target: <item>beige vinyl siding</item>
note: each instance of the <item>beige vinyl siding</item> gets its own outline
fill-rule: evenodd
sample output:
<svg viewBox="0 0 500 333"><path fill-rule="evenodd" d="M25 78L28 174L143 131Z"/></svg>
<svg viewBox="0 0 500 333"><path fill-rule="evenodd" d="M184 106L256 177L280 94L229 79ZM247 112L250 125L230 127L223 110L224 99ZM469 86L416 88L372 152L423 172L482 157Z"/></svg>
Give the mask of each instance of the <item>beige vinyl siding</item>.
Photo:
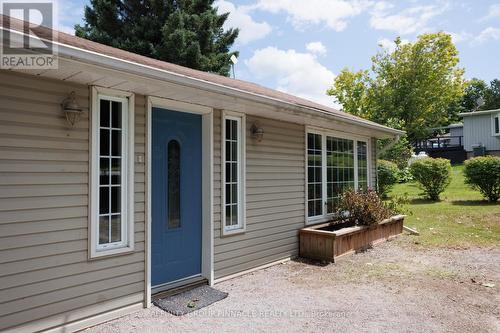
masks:
<svg viewBox="0 0 500 333"><path fill-rule="evenodd" d="M246 231L242 234L221 237L221 112L216 109L214 116L214 273L216 279L286 258L298 255L298 229L305 227L305 127L301 125L246 115ZM377 140L373 137L370 142L370 186L376 187ZM264 139L260 143L251 138L249 129L257 120L264 129Z"/></svg>
<svg viewBox="0 0 500 333"><path fill-rule="evenodd" d="M144 286L144 198L144 163L135 163L135 253L88 261L89 145L89 122L87 111L74 129L68 129L60 103L72 91L76 92L78 104L87 109L89 105L89 87L60 81L56 81L1 71L0 76L0 330L27 323L40 330L101 313L105 309L110 310L142 301ZM145 154L145 97L135 96L135 154Z"/></svg>
<svg viewBox="0 0 500 333"><path fill-rule="evenodd" d="M298 230L304 226L305 218L305 172L304 163L305 157L304 126L275 120L247 116L245 133L246 137L246 231L242 234L221 236L221 112L216 110L214 117L214 268L215 278L219 278L289 257L298 255ZM263 141L257 142L251 138L249 129L258 120L265 132Z"/></svg>

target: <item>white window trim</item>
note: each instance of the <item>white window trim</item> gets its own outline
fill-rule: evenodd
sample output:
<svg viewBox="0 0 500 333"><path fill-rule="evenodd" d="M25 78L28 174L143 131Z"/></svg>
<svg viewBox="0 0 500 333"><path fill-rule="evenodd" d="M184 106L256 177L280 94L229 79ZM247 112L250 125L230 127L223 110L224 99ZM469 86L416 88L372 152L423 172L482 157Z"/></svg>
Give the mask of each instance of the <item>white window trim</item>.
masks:
<svg viewBox="0 0 500 333"><path fill-rule="evenodd" d="M305 225L317 224L331 220L336 215L333 213L326 213L326 204L327 191L326 180L327 176L326 155L326 136L328 136L343 139L353 140L354 152L354 185L357 190L358 186L358 167L357 142L360 141L367 143L367 181L369 188L373 185L371 182L371 169L372 165L371 156L371 138L369 137L331 130L312 127L306 127L305 130L305 214L306 220ZM308 139L307 137L309 133L322 135L322 198L323 202L322 209L323 214L321 215L310 217L308 215L308 156L307 149Z"/></svg>
<svg viewBox="0 0 500 333"><path fill-rule="evenodd" d="M134 94L117 90L93 86L91 90L90 131L91 140L90 145L90 177L89 186L90 200L89 213L90 219L89 238L89 259L121 254L132 252L134 249L134 133L135 129L134 114ZM98 226L99 220L99 134L99 102L100 98L104 98L115 101L123 102L128 112L124 115L122 133L122 143L123 161L127 161L122 166L122 188L121 195L122 241L104 246L98 244L99 236L99 230Z"/></svg>
<svg viewBox="0 0 500 333"><path fill-rule="evenodd" d="M492 136L500 136L500 132L495 132L495 118L498 118L499 120L499 131L500 129L500 111L499 113L495 113L491 115L491 122Z"/></svg>
<svg viewBox="0 0 500 333"><path fill-rule="evenodd" d="M222 236L226 236L244 233L246 230L246 150L246 119L245 114L224 110L223 109L221 117L221 228ZM226 131L225 120L230 119L239 121L240 129L238 132L239 153L238 174L238 225L228 227L226 226L225 207L225 197L226 193L225 186L225 137Z"/></svg>

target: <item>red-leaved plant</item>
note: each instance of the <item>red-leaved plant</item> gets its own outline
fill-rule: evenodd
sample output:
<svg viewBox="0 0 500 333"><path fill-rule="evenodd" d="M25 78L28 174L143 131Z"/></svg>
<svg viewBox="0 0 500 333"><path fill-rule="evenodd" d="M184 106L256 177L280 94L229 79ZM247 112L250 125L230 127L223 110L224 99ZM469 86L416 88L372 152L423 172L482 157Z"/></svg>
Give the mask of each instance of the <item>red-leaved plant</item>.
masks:
<svg viewBox="0 0 500 333"><path fill-rule="evenodd" d="M342 194L339 204L337 212L343 221L352 223L358 225L363 225L370 226L375 225L385 219L391 217L394 213L392 209L385 204L374 190L368 189L366 192L360 191L348 190Z"/></svg>

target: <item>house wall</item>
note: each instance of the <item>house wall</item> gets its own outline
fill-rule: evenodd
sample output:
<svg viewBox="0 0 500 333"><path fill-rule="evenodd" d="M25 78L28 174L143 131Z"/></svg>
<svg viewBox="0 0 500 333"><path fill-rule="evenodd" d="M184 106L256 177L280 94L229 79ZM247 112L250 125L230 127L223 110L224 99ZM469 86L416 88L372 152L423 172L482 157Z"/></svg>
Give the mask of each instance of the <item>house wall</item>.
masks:
<svg viewBox="0 0 500 333"><path fill-rule="evenodd" d="M452 127L454 128L450 128L450 136L452 136L454 137L450 139L450 144L455 145L463 144L463 127ZM458 136L462 136L462 139L458 138Z"/></svg>
<svg viewBox="0 0 500 333"><path fill-rule="evenodd" d="M73 330L89 324L76 324L80 319L93 317L105 312L129 306L141 305L144 299L144 249L145 167L143 163L135 163L135 253L88 261L88 240L89 120L86 113L74 129L68 129L60 105L71 91L76 91L78 103L84 107L89 108L89 87L0 70L0 329L13 328L32 331L74 323ZM214 116L214 260L215 279L298 255L298 230L305 224L305 127L301 125L247 115L246 128L246 233L221 237L221 112L216 110ZM145 154L145 96L135 95L135 154ZM255 142L250 136L249 128L256 121L260 122L266 131L262 142ZM376 185L376 140L372 139L372 151L371 184Z"/></svg>
<svg viewBox="0 0 500 333"><path fill-rule="evenodd" d="M246 230L243 234L222 236L221 225L221 112L217 109L214 114L214 260L214 274L216 279L287 258L297 256L299 251L298 230L305 226L305 126L276 120L246 115ZM370 182L372 187L376 187L376 139L371 139L371 155ZM250 128L256 120L264 129L264 139L258 143L250 137Z"/></svg>
<svg viewBox="0 0 500 333"><path fill-rule="evenodd" d="M89 123L87 113L73 129L68 129L60 104L72 90L76 92L78 103L84 107L89 107L89 87L1 71L0 78L0 330L28 322L21 330L30 331L57 326L107 311L142 302L144 286L144 193L145 185L144 164L135 163L135 253L88 261L88 237ZM145 97L136 95L135 104L135 153L145 154Z"/></svg>
<svg viewBox="0 0 500 333"><path fill-rule="evenodd" d="M463 136L463 127L452 127L454 128L450 128L450 136Z"/></svg>
<svg viewBox="0 0 500 333"><path fill-rule="evenodd" d="M304 166L305 154L305 141L304 126L275 120L246 116L246 233L221 237L221 112L216 110L214 116L214 271L215 279L299 254L298 253L298 230L304 226L305 218L305 170ZM260 143L251 138L249 128L257 119L265 131L264 138Z"/></svg>
<svg viewBox="0 0 500 333"><path fill-rule="evenodd" d="M468 152L472 152L472 145L478 144L480 143L485 146L487 151L500 151L500 136L492 136L492 121L491 114L485 114L483 115L467 116L463 117L464 127L464 149Z"/></svg>

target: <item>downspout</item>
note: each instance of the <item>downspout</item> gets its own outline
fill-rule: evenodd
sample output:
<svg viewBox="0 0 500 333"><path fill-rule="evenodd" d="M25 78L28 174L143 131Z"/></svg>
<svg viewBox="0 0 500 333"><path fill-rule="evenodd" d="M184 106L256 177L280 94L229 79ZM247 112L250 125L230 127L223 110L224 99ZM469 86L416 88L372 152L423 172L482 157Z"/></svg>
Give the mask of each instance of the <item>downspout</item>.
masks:
<svg viewBox="0 0 500 333"><path fill-rule="evenodd" d="M391 148L401 139L401 134L400 136L399 134L395 136L393 140L392 140L378 151L377 152L377 158L383 153L390 149Z"/></svg>

